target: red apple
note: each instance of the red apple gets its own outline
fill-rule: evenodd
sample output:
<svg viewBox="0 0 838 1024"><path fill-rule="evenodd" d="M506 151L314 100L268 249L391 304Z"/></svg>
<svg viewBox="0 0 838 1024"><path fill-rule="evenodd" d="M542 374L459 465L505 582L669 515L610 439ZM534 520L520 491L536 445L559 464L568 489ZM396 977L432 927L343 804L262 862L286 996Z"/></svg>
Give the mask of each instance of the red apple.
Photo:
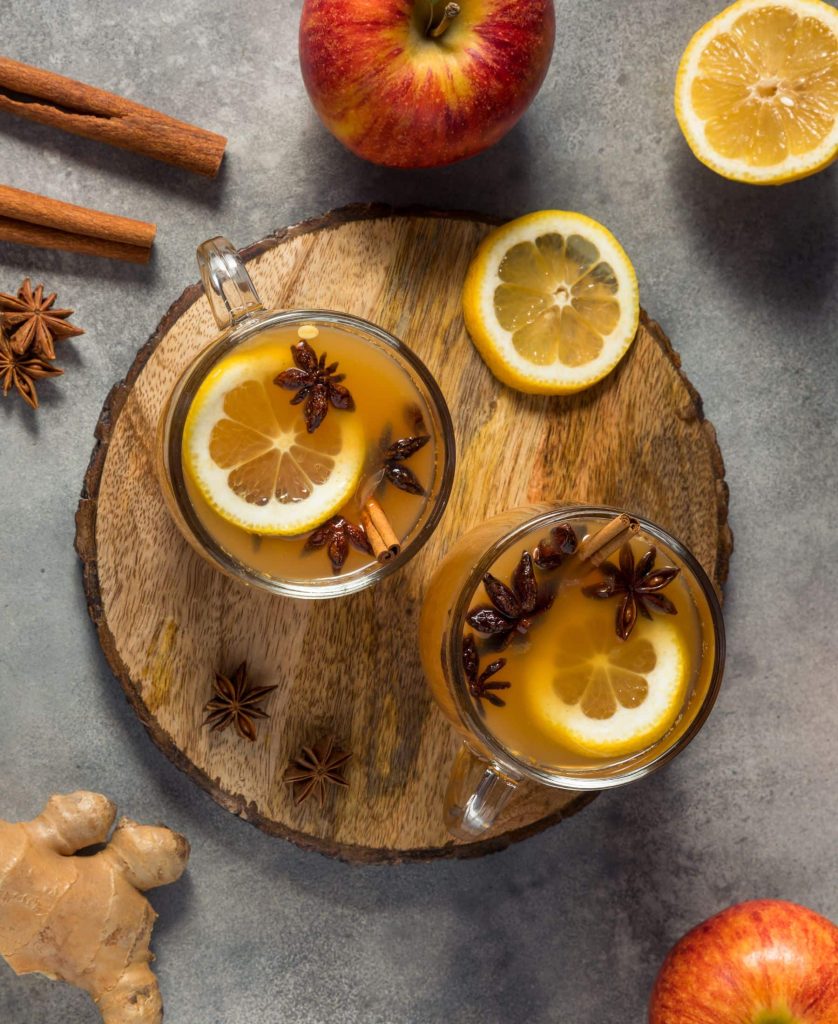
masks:
<svg viewBox="0 0 838 1024"><path fill-rule="evenodd" d="M374 163L405 168L440 166L471 156L496 143L523 114L544 80L553 48L555 29L554 0L436 0L305 0L300 24L300 60L306 88L323 123L351 150Z"/></svg>
<svg viewBox="0 0 838 1024"><path fill-rule="evenodd" d="M649 1024L838 1024L838 927L810 909L782 900L756 900L738 904L707 920L687 934L671 949L655 982L649 1009Z"/></svg>

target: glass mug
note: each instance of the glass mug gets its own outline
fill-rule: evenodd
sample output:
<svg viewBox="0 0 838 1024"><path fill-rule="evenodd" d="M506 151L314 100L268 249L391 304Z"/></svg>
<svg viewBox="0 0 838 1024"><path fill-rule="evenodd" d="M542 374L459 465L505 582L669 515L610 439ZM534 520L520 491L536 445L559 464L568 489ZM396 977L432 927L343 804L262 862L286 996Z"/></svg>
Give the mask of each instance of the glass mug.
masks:
<svg viewBox="0 0 838 1024"><path fill-rule="evenodd" d="M473 840L489 829L519 783L530 781L565 790L588 791L616 787L640 778L671 760L696 735L713 706L723 675L725 645L722 613L713 585L693 555L661 527L633 516L632 558L638 577L648 566L639 561L651 546L657 549L652 574L664 563L681 571L667 583L666 576L644 577L653 596L637 612L632 634L624 641L615 631L624 592L591 594L622 567L622 545L602 559L612 567L602 571L572 552L576 543L594 535L620 512L600 506L542 504L513 509L492 518L460 537L436 570L427 588L420 617L420 654L433 697L464 740L450 776L444 812L447 829L460 840ZM540 596L532 616L514 605L516 567L545 540L566 538L569 525L576 537L546 571L529 562ZM497 600L512 620L498 616L483 581L488 572L510 586ZM511 626L503 650L494 636L477 631L466 616L488 629L483 608L489 610L491 628ZM639 739L637 749L619 749L623 741L611 731L617 721ZM663 614L661 605L675 610L677 614Z"/></svg>
<svg viewBox="0 0 838 1024"><path fill-rule="evenodd" d="M381 328L361 318L328 310L265 310L238 252L227 239L215 237L198 247L197 256L205 292L221 333L195 357L175 386L160 416L157 449L158 474L167 507L185 539L211 565L241 582L283 596L314 599L339 597L365 589L403 566L421 549L439 522L448 500L454 475L455 445L450 413L440 389L424 364L406 345ZM301 553L306 527L292 552L288 537L262 536L225 521L205 500L184 463L184 432L191 405L209 374L230 354L249 356L274 344L288 364L290 346L305 337L320 354L325 349L351 379L356 412L329 412L320 428L342 416L357 416L361 404L355 385L367 396L366 411L371 416L384 416L398 399L411 414L413 430L399 422L402 432L431 436L417 457L424 460L423 500L401 501L392 527L401 526L400 541L381 561L358 555L351 545L346 570L335 576L323 551ZM291 405L292 395L277 388L275 401ZM364 437L363 442L373 452L378 438ZM363 479L352 499L361 509L359 494ZM394 489L394 502L406 497Z"/></svg>

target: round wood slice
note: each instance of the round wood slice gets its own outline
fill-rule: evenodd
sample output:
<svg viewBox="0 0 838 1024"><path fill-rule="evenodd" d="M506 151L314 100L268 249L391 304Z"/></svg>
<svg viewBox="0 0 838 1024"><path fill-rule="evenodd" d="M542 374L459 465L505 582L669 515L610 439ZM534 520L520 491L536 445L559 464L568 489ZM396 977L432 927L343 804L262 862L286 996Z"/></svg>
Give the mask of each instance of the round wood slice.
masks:
<svg viewBox="0 0 838 1024"><path fill-rule="evenodd" d="M523 786L492 834L477 843L457 844L442 825L442 800L457 740L429 696L418 659L416 629L424 584L454 538L499 510L534 500L574 499L620 506L652 518L687 543L719 587L726 578L731 545L723 464L712 425L704 419L700 397L681 371L679 358L658 325L644 315L631 352L605 382L573 398L530 397L501 386L483 364L464 331L459 294L468 262L492 223L475 215L355 205L274 234L242 252L263 302L268 306L333 308L371 319L407 342L427 364L448 400L457 432L458 462L453 494L442 524L426 547L405 569L365 594L330 602L296 602L245 589L209 567L186 545L165 510L153 468L155 433L162 404L181 372L217 330L198 284L178 298L103 407L77 516L76 546L83 563L88 606L107 659L155 743L223 806L270 833L348 861L369 862L477 855L501 848L573 813L593 798L541 787ZM230 730L213 734L201 725L215 670L231 671L245 658L257 684L279 684L265 706L270 714L252 745ZM290 757L327 732L352 752L346 790L332 789L322 810L313 799L298 806L282 778Z"/></svg>

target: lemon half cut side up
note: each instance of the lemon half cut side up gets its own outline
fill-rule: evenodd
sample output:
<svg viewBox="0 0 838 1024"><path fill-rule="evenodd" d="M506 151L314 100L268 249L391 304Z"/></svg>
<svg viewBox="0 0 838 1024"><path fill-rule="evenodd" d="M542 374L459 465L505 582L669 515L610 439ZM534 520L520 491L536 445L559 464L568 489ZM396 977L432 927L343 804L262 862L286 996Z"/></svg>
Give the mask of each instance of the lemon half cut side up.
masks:
<svg viewBox="0 0 838 1024"><path fill-rule="evenodd" d="M675 113L692 153L704 164L724 177L751 184L784 184L815 173L830 164L838 154L838 10L821 0L739 0L701 28L690 41L680 62L675 84Z"/></svg>

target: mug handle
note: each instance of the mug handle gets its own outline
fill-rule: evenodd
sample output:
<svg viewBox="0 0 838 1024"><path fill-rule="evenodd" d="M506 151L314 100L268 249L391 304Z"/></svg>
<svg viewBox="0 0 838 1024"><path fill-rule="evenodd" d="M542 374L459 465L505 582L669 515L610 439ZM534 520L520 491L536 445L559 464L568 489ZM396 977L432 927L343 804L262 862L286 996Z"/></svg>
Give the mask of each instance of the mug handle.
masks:
<svg viewBox="0 0 838 1024"><path fill-rule="evenodd" d="M490 829L509 798L517 787L519 781L512 778L496 765L477 756L467 744L462 744L451 771L445 799L444 819L447 829L455 838L465 841L472 841Z"/></svg>
<svg viewBox="0 0 838 1024"><path fill-rule="evenodd" d="M227 238L219 236L206 241L199 246L196 254L204 289L214 316L220 328L225 329L234 325L244 317L264 308L246 268L233 245Z"/></svg>

